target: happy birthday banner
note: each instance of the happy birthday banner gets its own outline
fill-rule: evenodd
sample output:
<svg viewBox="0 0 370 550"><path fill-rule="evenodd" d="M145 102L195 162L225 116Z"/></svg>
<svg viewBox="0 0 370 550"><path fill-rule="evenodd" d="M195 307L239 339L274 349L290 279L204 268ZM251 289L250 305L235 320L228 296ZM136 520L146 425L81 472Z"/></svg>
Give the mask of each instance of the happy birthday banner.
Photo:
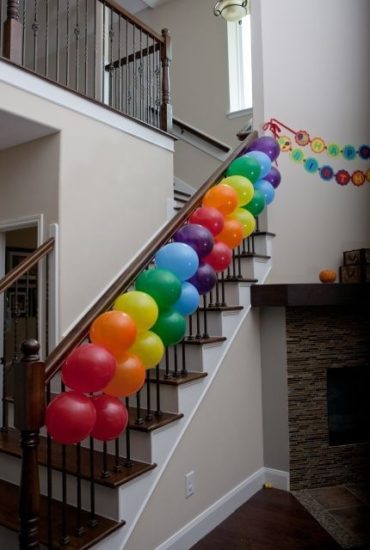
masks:
<svg viewBox="0 0 370 550"><path fill-rule="evenodd" d="M362 186L366 181L370 183L370 167L366 172L362 170L354 170L351 175L346 169L340 169L336 173L331 165L325 163L321 166L317 159L312 156L306 154L302 147L309 147L314 154L324 154L333 159L341 157L347 161L354 161L357 157L367 161L370 157L370 146L365 144L357 148L353 145L347 144L342 147L338 144L333 142L327 144L321 137L310 137L309 133L305 130L296 131L290 128L276 119L272 118L263 127L265 131L269 129L278 141L281 151L289 154L290 159L294 162L303 166L306 171L312 174L318 173L324 181L329 181L334 178L337 183L342 186L347 185L350 181L356 186ZM298 147L295 146L293 139L287 135L282 134L282 127L294 136L294 140Z"/></svg>

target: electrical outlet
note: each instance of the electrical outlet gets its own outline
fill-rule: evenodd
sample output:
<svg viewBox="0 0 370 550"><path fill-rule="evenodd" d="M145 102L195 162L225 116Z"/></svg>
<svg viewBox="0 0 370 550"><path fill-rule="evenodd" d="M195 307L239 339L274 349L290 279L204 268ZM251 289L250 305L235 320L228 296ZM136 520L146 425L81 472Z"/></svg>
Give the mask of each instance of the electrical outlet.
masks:
<svg viewBox="0 0 370 550"><path fill-rule="evenodd" d="M186 499L195 493L195 476L194 471L190 471L192 472L188 472L185 476L185 493Z"/></svg>

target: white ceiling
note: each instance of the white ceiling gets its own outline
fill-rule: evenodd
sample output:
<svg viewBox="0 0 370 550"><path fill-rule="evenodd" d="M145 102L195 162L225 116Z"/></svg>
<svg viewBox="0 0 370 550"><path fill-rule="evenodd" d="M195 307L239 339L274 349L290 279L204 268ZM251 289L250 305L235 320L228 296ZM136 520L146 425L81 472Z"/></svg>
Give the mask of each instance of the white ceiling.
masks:
<svg viewBox="0 0 370 550"><path fill-rule="evenodd" d="M118 0L118 3L122 5L125 9L134 14L139 12L147 8L154 8L172 0Z"/></svg>
<svg viewBox="0 0 370 550"><path fill-rule="evenodd" d="M14 115L5 111L0 110L0 150L5 149L49 135L56 133L57 129L37 123L19 116Z"/></svg>

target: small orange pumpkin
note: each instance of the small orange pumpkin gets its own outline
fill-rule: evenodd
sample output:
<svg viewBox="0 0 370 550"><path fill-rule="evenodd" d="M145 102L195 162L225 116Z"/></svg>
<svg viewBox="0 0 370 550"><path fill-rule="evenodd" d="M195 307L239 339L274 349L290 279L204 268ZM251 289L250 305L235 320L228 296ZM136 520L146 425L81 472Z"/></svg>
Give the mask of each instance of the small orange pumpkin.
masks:
<svg viewBox="0 0 370 550"><path fill-rule="evenodd" d="M320 270L319 277L320 281L324 283L330 283L335 282L336 278L336 272L333 270L329 269L325 269L321 271Z"/></svg>

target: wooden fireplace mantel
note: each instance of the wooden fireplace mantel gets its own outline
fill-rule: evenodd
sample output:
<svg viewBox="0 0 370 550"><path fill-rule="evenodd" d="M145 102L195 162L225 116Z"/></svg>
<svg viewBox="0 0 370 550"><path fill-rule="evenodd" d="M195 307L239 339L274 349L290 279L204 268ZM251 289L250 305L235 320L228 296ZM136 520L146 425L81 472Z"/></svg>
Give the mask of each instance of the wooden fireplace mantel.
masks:
<svg viewBox="0 0 370 550"><path fill-rule="evenodd" d="M276 284L252 285L251 290L251 304L255 307L275 307L310 306L338 306L366 304L370 304L370 284L364 284L319 283L317 283L319 284Z"/></svg>

